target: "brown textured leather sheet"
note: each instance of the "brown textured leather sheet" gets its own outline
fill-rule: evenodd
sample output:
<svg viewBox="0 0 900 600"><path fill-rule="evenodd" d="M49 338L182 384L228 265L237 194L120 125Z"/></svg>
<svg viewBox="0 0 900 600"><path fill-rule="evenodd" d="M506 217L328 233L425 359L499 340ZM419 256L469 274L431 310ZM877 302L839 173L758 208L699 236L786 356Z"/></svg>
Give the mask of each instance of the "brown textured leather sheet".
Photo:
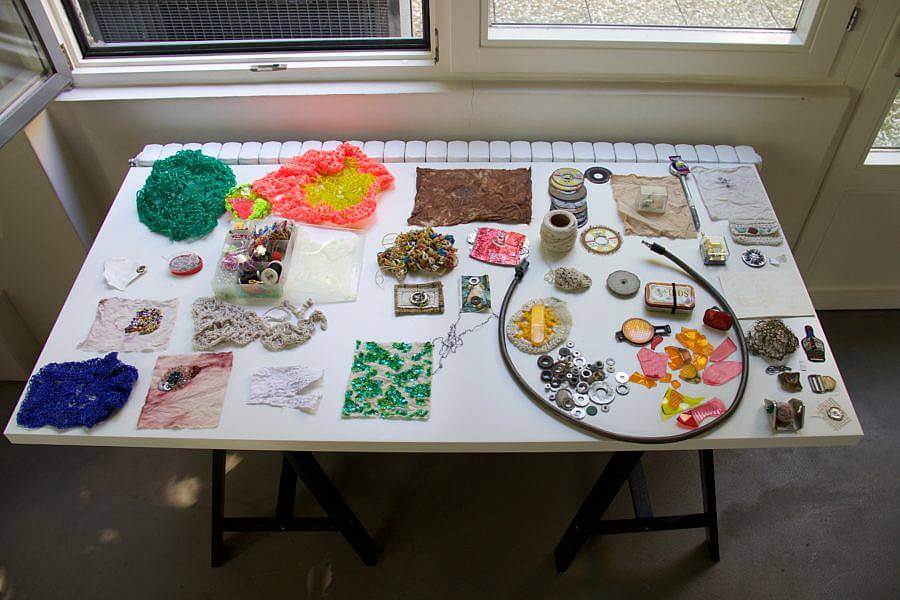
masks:
<svg viewBox="0 0 900 600"><path fill-rule="evenodd" d="M409 225L432 226L446 226L474 222L492 222L512 224L528 224L531 220L532 189L530 168L508 169L439 169L417 168L415 206L408 220Z"/></svg>

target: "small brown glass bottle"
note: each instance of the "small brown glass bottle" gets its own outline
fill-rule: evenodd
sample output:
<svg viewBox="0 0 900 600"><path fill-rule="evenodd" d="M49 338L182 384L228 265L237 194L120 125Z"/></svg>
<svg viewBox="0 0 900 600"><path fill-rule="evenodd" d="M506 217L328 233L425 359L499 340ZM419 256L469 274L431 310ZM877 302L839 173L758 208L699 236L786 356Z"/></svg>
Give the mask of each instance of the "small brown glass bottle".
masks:
<svg viewBox="0 0 900 600"><path fill-rule="evenodd" d="M811 326L807 325L804 330L806 334L801 343L808 359L812 362L825 362L825 347L823 341L814 336L813 330Z"/></svg>

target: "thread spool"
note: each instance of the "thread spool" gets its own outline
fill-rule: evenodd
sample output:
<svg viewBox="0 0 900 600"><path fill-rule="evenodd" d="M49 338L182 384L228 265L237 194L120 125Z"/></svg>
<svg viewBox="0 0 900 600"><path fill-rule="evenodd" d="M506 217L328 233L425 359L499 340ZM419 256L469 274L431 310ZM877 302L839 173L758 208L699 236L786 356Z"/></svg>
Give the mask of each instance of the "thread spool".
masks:
<svg viewBox="0 0 900 600"><path fill-rule="evenodd" d="M542 223L540 233L542 246L550 252L563 253L570 251L576 242L578 226L575 216L567 210L553 210L546 213Z"/></svg>

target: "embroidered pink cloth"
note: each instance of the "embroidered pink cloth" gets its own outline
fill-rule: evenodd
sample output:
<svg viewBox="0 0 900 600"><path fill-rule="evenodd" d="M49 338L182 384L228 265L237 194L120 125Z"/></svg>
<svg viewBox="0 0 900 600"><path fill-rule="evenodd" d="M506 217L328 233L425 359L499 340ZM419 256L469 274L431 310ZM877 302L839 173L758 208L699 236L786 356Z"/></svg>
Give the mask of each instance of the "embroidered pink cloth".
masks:
<svg viewBox="0 0 900 600"><path fill-rule="evenodd" d="M708 385L721 385L731 380L740 374L742 370L742 363L735 361L723 361L712 364L703 371L702 382Z"/></svg>
<svg viewBox="0 0 900 600"><path fill-rule="evenodd" d="M724 360L733 353L737 349L735 343L729 338L728 338L718 346L709 357L710 361L715 362L720 362Z"/></svg>
<svg viewBox="0 0 900 600"><path fill-rule="evenodd" d="M518 265L521 261L522 250L527 239L524 234L492 228L478 228L470 256L474 259L492 264L512 266Z"/></svg>
<svg viewBox="0 0 900 600"><path fill-rule="evenodd" d="M655 378L663 378L667 373L667 368L668 356L664 353L657 353L652 351L647 348L642 348L636 355L639 361L643 372L645 376Z"/></svg>
<svg viewBox="0 0 900 600"><path fill-rule="evenodd" d="M167 355L159 356L155 365L148 393L138 423L138 429L177 429L214 428L218 426L233 360L232 352L180 355ZM179 387L173 385L169 391L160 390L160 383L166 381L171 369L180 368L180 372L190 372L193 366L200 370Z"/></svg>

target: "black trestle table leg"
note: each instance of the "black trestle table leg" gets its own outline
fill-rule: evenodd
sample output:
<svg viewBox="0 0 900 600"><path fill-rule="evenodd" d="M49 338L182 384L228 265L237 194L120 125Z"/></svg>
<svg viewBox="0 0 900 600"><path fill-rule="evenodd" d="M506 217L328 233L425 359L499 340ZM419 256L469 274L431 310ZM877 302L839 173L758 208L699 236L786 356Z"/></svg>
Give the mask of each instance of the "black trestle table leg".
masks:
<svg viewBox="0 0 900 600"><path fill-rule="evenodd" d="M701 450L699 453L703 502L703 513L654 517L652 511L649 494L641 462L642 452L615 452L563 535L554 552L557 571L565 572L583 545L591 535L600 535L680 529L705 528L708 548L711 560L720 561L713 450ZM602 517L627 479L629 483L635 518L606 520Z"/></svg>
<svg viewBox="0 0 900 600"><path fill-rule="evenodd" d="M213 450L212 461L211 540L211 566L216 567L224 563L224 533L234 531L257 531L264 532L287 531L340 531L366 565L374 566L378 560L374 542L311 453L307 452L283 452L275 517L225 517L225 464L226 450ZM328 517L294 517L295 492L298 477L302 480Z"/></svg>

